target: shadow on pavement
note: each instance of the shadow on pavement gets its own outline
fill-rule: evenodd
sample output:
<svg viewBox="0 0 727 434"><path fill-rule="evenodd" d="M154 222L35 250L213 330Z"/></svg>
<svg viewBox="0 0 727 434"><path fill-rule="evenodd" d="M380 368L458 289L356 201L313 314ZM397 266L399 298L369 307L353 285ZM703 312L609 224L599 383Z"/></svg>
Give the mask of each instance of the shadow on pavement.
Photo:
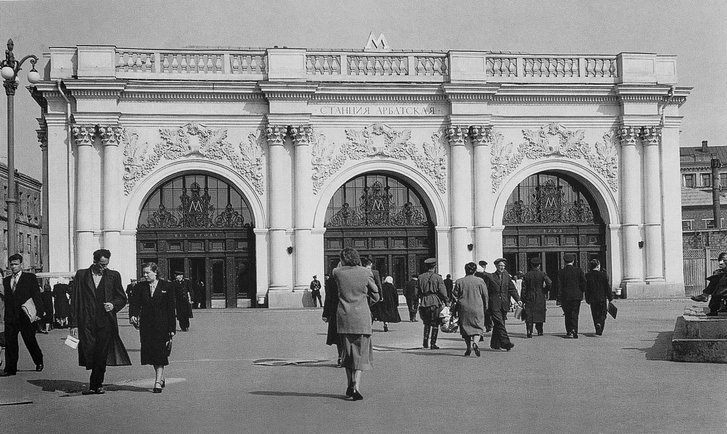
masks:
<svg viewBox="0 0 727 434"><path fill-rule="evenodd" d="M629 350L637 350L645 353L645 357L647 360L658 361L669 361L668 355L668 351L670 347L673 334L673 330L668 332L650 332L653 333L657 333L654 343L650 348L643 348L627 347L622 349Z"/></svg>
<svg viewBox="0 0 727 434"><path fill-rule="evenodd" d="M334 394L313 393L293 392L287 392L265 391L253 391L248 393L253 395L268 396L275 396L302 397L323 398L327 398L341 400L348 400L344 395Z"/></svg>
<svg viewBox="0 0 727 434"><path fill-rule="evenodd" d="M76 381L66 380L37 379L35 380L28 380L29 383L35 386L41 387L43 392L63 392L67 395L62 396L80 396L82 392L88 389L88 384L86 383ZM122 391L142 392L149 393L150 388L144 388L133 386L109 384L104 384L104 388L107 392Z"/></svg>

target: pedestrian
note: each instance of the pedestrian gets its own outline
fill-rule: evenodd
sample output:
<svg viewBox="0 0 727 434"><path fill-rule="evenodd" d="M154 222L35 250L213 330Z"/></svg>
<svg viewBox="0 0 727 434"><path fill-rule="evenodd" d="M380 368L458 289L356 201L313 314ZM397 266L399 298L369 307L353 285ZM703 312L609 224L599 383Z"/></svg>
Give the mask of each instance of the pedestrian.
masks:
<svg viewBox="0 0 727 434"><path fill-rule="evenodd" d="M206 299L207 295L206 293L205 284L203 280L199 280L195 286L194 291L194 295L195 303L197 308L206 309Z"/></svg>
<svg viewBox="0 0 727 434"><path fill-rule="evenodd" d="M484 333L484 313L488 307L488 298L487 287L484 281L474 275L477 270L477 264L470 262L465 265L465 277L456 280L453 291L456 309L459 320L460 332L465 340L466 346L465 356L469 356L473 349L477 357L480 357L480 351L476 339Z"/></svg>
<svg viewBox="0 0 727 434"><path fill-rule="evenodd" d="M89 389L85 394L104 394L103 382L107 366L127 366L131 364L128 354L119 336L118 324L116 314L126 305L127 301L119 272L107 268L111 254L108 249L98 249L93 254L93 265L87 269L78 270L75 275L71 293L70 326L71 335L79 339L78 352L80 365L91 371Z"/></svg>
<svg viewBox="0 0 727 434"><path fill-rule="evenodd" d="M504 258L497 258L494 263L497 268L494 273L485 275L488 292L488 308L493 322L493 326L490 347L494 349L503 349L509 351L515 346L510 340L505 325L506 315L510 308L511 303L509 299L513 298L519 306L523 306L510 275L505 269L506 261Z"/></svg>
<svg viewBox="0 0 727 434"><path fill-rule="evenodd" d="M327 332L326 345L336 345L338 358L337 359L337 367L342 367L343 346L337 331L337 325L336 314L339 300L338 293L338 289L335 278L327 278L325 281L325 298L322 316L323 321L327 323Z"/></svg>
<svg viewBox="0 0 727 434"><path fill-rule="evenodd" d="M3 279L4 298L4 334L6 350L5 357L5 367L0 376L16 376L19 357L19 346L18 333L22 336L23 341L30 354L35 366L35 371L42 371L44 367L43 362L43 353L36 340L36 327L33 323L43 311L43 303L37 279L35 274L23 271L23 257L19 254L14 254L7 258L11 274ZM22 306L31 299L36 309L36 316L32 319L28 317Z"/></svg>
<svg viewBox="0 0 727 434"><path fill-rule="evenodd" d="M361 266L361 260L357 251L349 246L339 251L341 265L333 270L333 277L338 288L339 301L336 314L337 330L341 340L343 348L342 364L346 369L348 384L346 395L355 401L364 399L360 391L360 386L362 371L373 369L373 352L371 338L372 331L369 304L377 302L380 298L379 289L374 280L374 276L371 270Z"/></svg>
<svg viewBox="0 0 727 434"><path fill-rule="evenodd" d="M601 270L600 260L596 259L592 259L589 263L590 270L585 276L586 280L585 299L590 306L596 335L601 336L604 330L607 313L607 303L612 302L613 297L607 274Z"/></svg>
<svg viewBox="0 0 727 434"><path fill-rule="evenodd" d="M486 267L488 262L484 260L480 260L478 263L478 268L474 276L481 278L486 283L487 281L486 276L490 274L486 271ZM491 331L493 327L493 323L491 315L488 308L485 312L485 331L486 333ZM480 341L485 340L481 336Z"/></svg>
<svg viewBox="0 0 727 434"><path fill-rule="evenodd" d="M145 281L139 283L134 290L129 312L131 322L139 331L141 347L140 354L142 365L153 365L155 372L155 380L152 393L161 393L165 386L164 367L168 365L172 344L172 340L176 332L175 311L176 298L174 289L169 281L160 279L157 263L152 262L142 264L142 271Z"/></svg>
<svg viewBox="0 0 727 434"><path fill-rule="evenodd" d="M176 299L176 314L180 329L185 332L189 331L190 324L190 320L193 316L192 307L192 295L189 281L184 279L184 272L180 270L174 271L175 279L172 283Z"/></svg>
<svg viewBox="0 0 727 434"><path fill-rule="evenodd" d="M399 323L401 320L398 310L398 294L393 282L393 277L387 276L384 280L382 287L381 297L381 301L371 306L372 316L376 320L383 322L383 328L384 332L388 332L388 323Z"/></svg>
<svg viewBox="0 0 727 434"><path fill-rule="evenodd" d="M445 279L444 280L447 296L447 303L450 304L453 300L453 286L454 284L452 279L451 274L447 274Z"/></svg>
<svg viewBox="0 0 727 434"><path fill-rule="evenodd" d="M442 277L435 272L437 264L436 258L427 258L424 263L428 270L418 276L417 287L417 292L419 299L419 314L424 325L423 342L423 348L439 349L440 348L436 345L440 321L438 314L439 309L446 299L446 289Z"/></svg>
<svg viewBox="0 0 727 434"><path fill-rule="evenodd" d="M574 339L578 339L578 326L580 306L583 299L586 283L585 274L581 268L574 266L575 255L571 254L565 254L564 257L565 266L558 272L558 279L557 283L558 291L558 299L564 312L565 320L566 335Z"/></svg>
<svg viewBox="0 0 727 434"><path fill-rule="evenodd" d="M54 309L54 313L56 322L61 329L67 327L70 307L69 300L69 285L63 280L59 280L53 287Z"/></svg>
<svg viewBox="0 0 727 434"><path fill-rule="evenodd" d="M39 332L43 334L48 334L51 330L52 325L53 321L53 297L52 290L49 283L46 281L43 286L43 292L41 293L43 313L42 317L40 321L38 321ZM38 312L39 317L41 312Z"/></svg>
<svg viewBox="0 0 727 434"><path fill-rule="evenodd" d="M317 279L317 275L313 275L313 279L311 282L309 287L311 292L311 296L313 303L313 307L317 307L318 304L321 307L323 307L323 302L321 298L321 282Z"/></svg>
<svg viewBox="0 0 727 434"><path fill-rule="evenodd" d="M130 303L133 298L133 292L134 288L137 284L137 279L133 277L130 281L129 285L127 285L126 290L127 299L128 299Z"/></svg>
<svg viewBox="0 0 727 434"><path fill-rule="evenodd" d="M523 320L525 321L527 337L532 338L534 324L538 336L543 336L543 325L546 320L546 307L547 295L550 290L552 283L551 279L541 269L541 258L535 257L530 260L531 270L525 274L522 281L521 294L521 300L523 303Z"/></svg>
<svg viewBox="0 0 727 434"><path fill-rule="evenodd" d="M691 297L692 300L698 302L707 302L710 295L712 295L715 290L717 286L717 282L722 278L724 274L724 270L721 268L716 269L712 275L707 278L708 284L705 288L701 294ZM727 252L721 252L718 256L718 262L726 258L727 258Z"/></svg>
<svg viewBox="0 0 727 434"><path fill-rule="evenodd" d="M417 283L418 279L417 274L412 274L411 278L405 283L404 291L403 291L407 304L409 314L410 322L417 322L416 315L418 307Z"/></svg>

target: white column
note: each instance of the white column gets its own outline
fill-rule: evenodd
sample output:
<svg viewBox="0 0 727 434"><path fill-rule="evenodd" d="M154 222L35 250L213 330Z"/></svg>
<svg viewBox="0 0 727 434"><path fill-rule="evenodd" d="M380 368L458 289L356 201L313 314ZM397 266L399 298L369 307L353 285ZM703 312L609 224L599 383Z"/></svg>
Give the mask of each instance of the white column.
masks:
<svg viewBox="0 0 727 434"><path fill-rule="evenodd" d="M313 188L310 144L311 138L311 126L298 126L291 128L291 134L295 150L294 171L294 246L295 273L294 290L304 290L308 288L313 275L318 273L314 270L312 252L314 252L311 233L312 225L312 211L314 204L311 200Z"/></svg>
<svg viewBox="0 0 727 434"><path fill-rule="evenodd" d="M491 179L490 147L491 141L491 128L486 126L473 126L471 129L471 135L473 144L474 164L474 242L475 262L487 258L492 249L488 244L488 240L491 230L491 217L488 212L491 200L491 190L492 186Z"/></svg>
<svg viewBox="0 0 727 434"><path fill-rule="evenodd" d="M450 160L451 186L449 194L452 237L451 243L452 259L451 269L453 276L460 276L459 270L463 270L464 265L472 260L472 252L468 250L467 245L471 243L470 229L472 224L472 197L471 170L472 164L465 146L465 142L468 132L468 127L452 126L448 130L450 146Z"/></svg>
<svg viewBox="0 0 727 434"><path fill-rule="evenodd" d="M97 199L93 194L94 188L89 187L100 182L92 176L95 171L91 169L94 163L94 150L93 146L96 135L96 127L89 125L78 125L73 127L73 134L76 145L76 183L77 187L75 212L76 216L76 263L80 267L91 262L94 249L93 236L93 214L90 204Z"/></svg>
<svg viewBox="0 0 727 434"><path fill-rule="evenodd" d="M642 132L644 185L644 219L646 263L646 281L664 281L663 245L661 219L662 215L661 203L662 199L659 151L661 132L660 127L644 127Z"/></svg>
<svg viewBox="0 0 727 434"><path fill-rule="evenodd" d="M287 156L284 147L284 143L288 127L271 125L267 127L266 131L268 142L269 196L269 259L270 290L280 290L288 287L288 276L290 272L289 261L287 250L288 245L286 232L290 218L290 208L287 201L288 197L286 193L289 188L290 180L290 174L279 168Z"/></svg>
<svg viewBox="0 0 727 434"><path fill-rule="evenodd" d="M623 258L624 281L643 281L643 256L640 245L641 240L640 230L642 219L642 195L641 160L637 146L640 129L630 126L626 126L621 129L621 193L623 242L622 246Z"/></svg>
<svg viewBox="0 0 727 434"><path fill-rule="evenodd" d="M53 209L53 219L44 210L44 215L48 238L47 243L48 262L44 262L44 267L49 271L72 271L75 267L75 252L74 248L75 220L73 216L73 208L75 207L73 183L75 181L72 156L73 143L67 140L71 138L66 129L71 127L66 125L64 116L60 115L47 114L44 116L47 127L48 149L48 167L43 179L49 180L43 184L44 199L48 204L48 210Z"/></svg>
<svg viewBox="0 0 727 434"><path fill-rule="evenodd" d="M121 210L119 198L122 193L120 185L121 177L121 167L122 163L120 159L119 144L121 137L121 128L117 126L109 126L98 129L102 139L103 147L102 188L103 188L102 217L103 244L104 248L109 250L113 253L117 251L120 246L120 235L121 227L120 223L122 210Z"/></svg>

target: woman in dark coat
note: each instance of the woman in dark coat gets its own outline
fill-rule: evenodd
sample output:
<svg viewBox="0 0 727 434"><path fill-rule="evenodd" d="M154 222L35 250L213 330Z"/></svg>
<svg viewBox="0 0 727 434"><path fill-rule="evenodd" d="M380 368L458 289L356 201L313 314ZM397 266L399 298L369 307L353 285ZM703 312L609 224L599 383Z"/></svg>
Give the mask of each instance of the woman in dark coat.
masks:
<svg viewBox="0 0 727 434"><path fill-rule="evenodd" d="M168 357L170 353L172 339L176 332L175 309L175 292L170 282L158 279L158 267L154 262L143 264L143 274L147 281L138 283L133 294L133 300L130 307L130 321L140 331L141 351L141 365L154 365L155 373L154 393L161 393L165 386L164 367L169 364Z"/></svg>
<svg viewBox="0 0 727 434"><path fill-rule="evenodd" d="M373 320L383 321L383 328L384 332L388 332L388 323L399 323L401 320L398 310L398 306L399 304L397 291L393 284L393 278L387 275L382 286L381 301L371 306Z"/></svg>
<svg viewBox="0 0 727 434"><path fill-rule="evenodd" d="M453 295L457 309L461 334L465 340L466 346L465 356L469 356L473 348L477 358L481 355L475 338L484 334L485 324L485 312L488 306L488 295L486 283L481 278L474 276L477 269L477 264L470 262L465 265L465 270L466 276L455 281Z"/></svg>
<svg viewBox="0 0 727 434"><path fill-rule="evenodd" d="M549 292L552 282L550 278L540 269L541 263L540 258L532 258L530 261L532 269L523 278L521 288L521 299L523 303L523 319L526 324L527 337L532 339L533 329L534 324L539 337L543 335L543 324L546 319L546 307L547 293Z"/></svg>
<svg viewBox="0 0 727 434"><path fill-rule="evenodd" d="M55 319L59 326L63 328L67 325L70 307L68 295L69 289L69 285L61 282L54 284L52 292L54 300L54 311Z"/></svg>
<svg viewBox="0 0 727 434"><path fill-rule="evenodd" d="M53 296L51 288L48 282L45 282L43 288L43 293L42 291L41 296L43 303L43 311L42 324L38 324L41 327L40 332L46 334L51 330L51 326L53 322Z"/></svg>
<svg viewBox="0 0 727 434"><path fill-rule="evenodd" d="M343 348L342 364L346 369L348 385L345 395L351 397L355 401L364 399L359 390L362 371L372 369L373 351L371 341L372 328L369 302L374 303L380 300L380 296L373 275L372 271L361 266L361 261L358 253L354 248L346 247L340 251L341 266L333 270L333 276L338 287L339 301L336 314L337 329Z"/></svg>
<svg viewBox="0 0 727 434"><path fill-rule="evenodd" d="M590 306L595 330L597 335L602 335L605 326L605 322L607 314L607 301L612 301L613 297L607 274L601 270L600 261L595 258L589 262L590 271L585 275L586 281L585 300Z"/></svg>
<svg viewBox="0 0 727 434"><path fill-rule="evenodd" d="M325 299L322 317L323 321L328 324L327 331L327 336L326 345L336 345L338 357L337 362L338 367L342 367L342 345L337 330L336 313L339 301L338 294L338 288L335 279L331 278L327 278L324 283L325 287Z"/></svg>

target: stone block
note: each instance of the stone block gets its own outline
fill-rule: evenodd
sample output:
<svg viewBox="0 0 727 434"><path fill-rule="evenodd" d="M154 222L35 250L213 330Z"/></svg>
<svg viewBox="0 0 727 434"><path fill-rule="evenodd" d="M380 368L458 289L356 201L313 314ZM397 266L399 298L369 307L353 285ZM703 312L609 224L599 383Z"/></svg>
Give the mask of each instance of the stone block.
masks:
<svg viewBox="0 0 727 434"><path fill-rule="evenodd" d="M705 315L707 308L699 306L688 306L685 310L685 314L677 318L668 357L671 361L713 363L727 363L727 316L709 317Z"/></svg>

